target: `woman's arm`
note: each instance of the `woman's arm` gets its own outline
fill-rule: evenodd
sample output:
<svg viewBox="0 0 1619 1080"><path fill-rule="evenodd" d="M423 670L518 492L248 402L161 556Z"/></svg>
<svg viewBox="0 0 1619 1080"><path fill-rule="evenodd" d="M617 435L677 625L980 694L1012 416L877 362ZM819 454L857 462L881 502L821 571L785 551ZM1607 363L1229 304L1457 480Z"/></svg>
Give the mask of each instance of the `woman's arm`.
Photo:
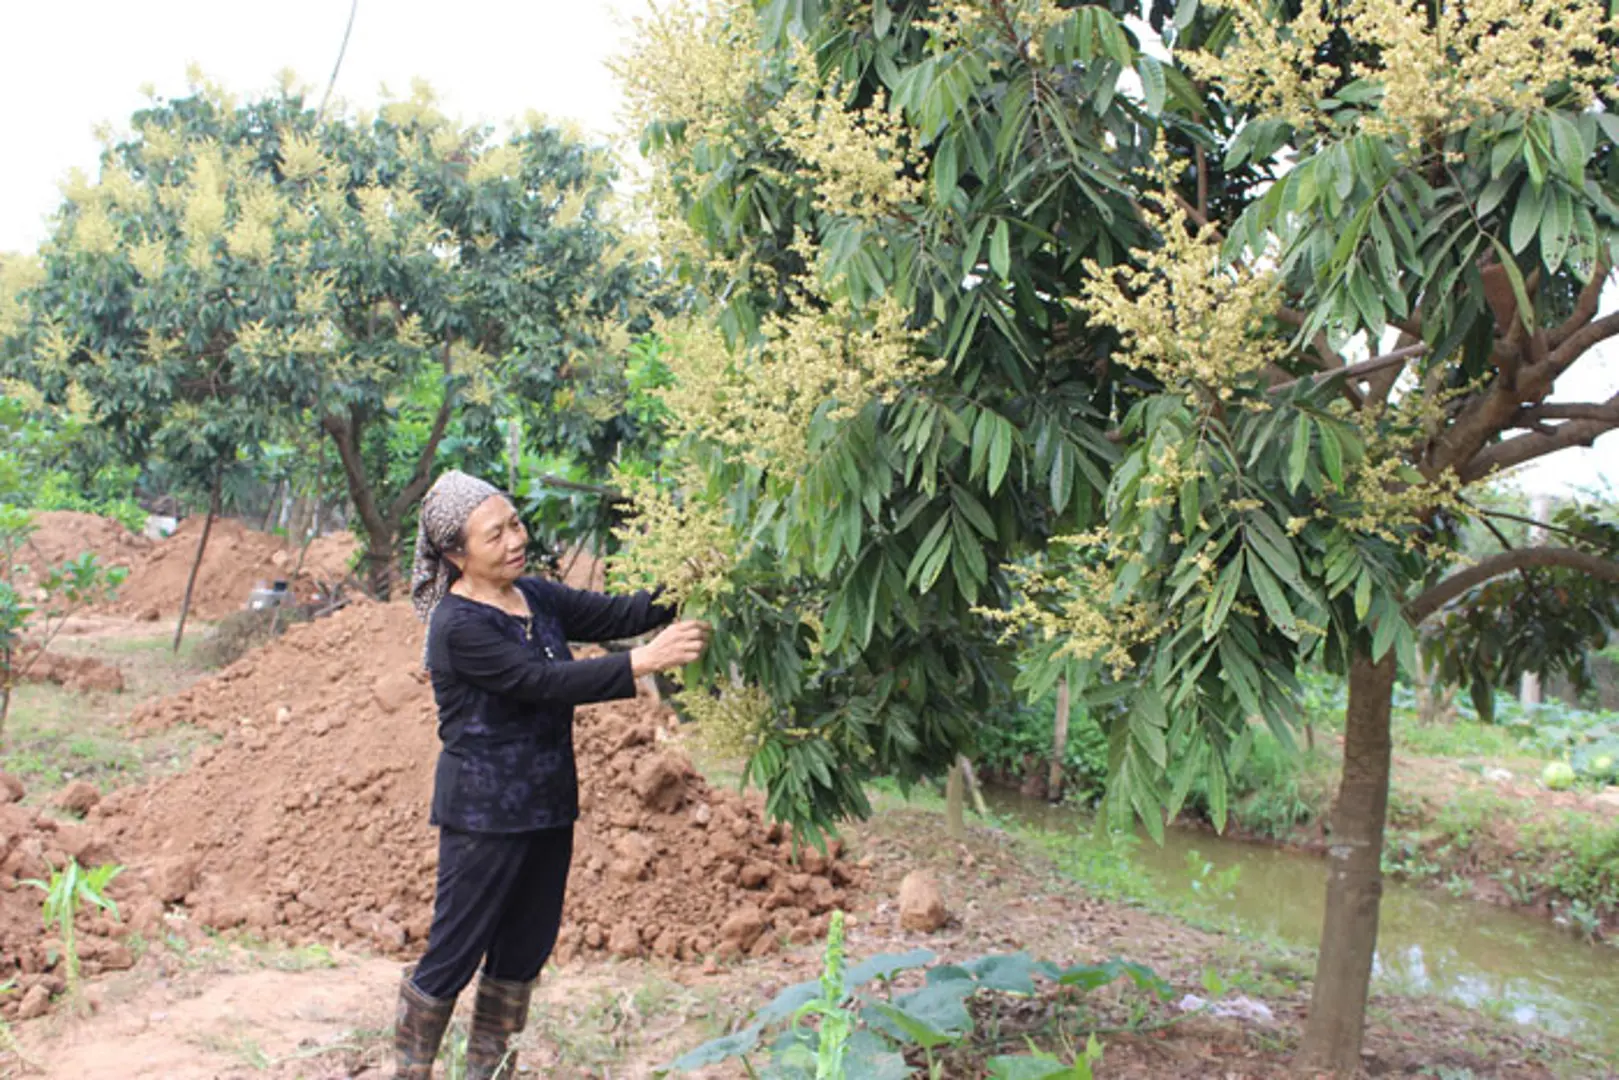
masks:
<svg viewBox="0 0 1619 1080"><path fill-rule="evenodd" d="M485 620L461 618L448 627L447 649L454 673L465 681L491 693L530 703L550 702L560 705L578 705L635 697L636 688L629 654L622 653L584 660L566 661L547 661L503 634L499 628Z"/></svg>
<svg viewBox="0 0 1619 1080"><path fill-rule="evenodd" d="M558 583L536 578L524 579L534 591L539 603L557 615L568 641L599 643L637 637L672 622L676 613L673 608L658 604L654 593L641 592L628 596L616 596L573 589Z"/></svg>

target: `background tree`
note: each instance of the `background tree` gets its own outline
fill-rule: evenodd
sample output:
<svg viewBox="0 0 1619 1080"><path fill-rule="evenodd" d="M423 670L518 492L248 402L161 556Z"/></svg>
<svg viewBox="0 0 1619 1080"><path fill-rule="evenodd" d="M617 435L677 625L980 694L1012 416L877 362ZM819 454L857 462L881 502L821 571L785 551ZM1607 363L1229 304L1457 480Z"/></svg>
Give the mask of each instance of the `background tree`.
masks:
<svg viewBox="0 0 1619 1080"><path fill-rule="evenodd" d="M432 477L437 452L454 419L476 434L506 411L544 418L581 407L564 390L570 365L604 364L627 347L646 271L604 215L611 173L601 152L536 121L504 141L449 123L424 88L368 117L331 109L320 119L294 88L242 105L218 88L200 84L190 98L156 102L132 117L132 136L108 145L98 183L70 183L57 228L40 253L40 277L21 291L27 314L8 348L12 370L57 397L71 380L85 387L101 420L136 461L153 455L218 487L227 466L311 422L332 442L365 543L366 571L373 591L386 596L396 570L404 520ZM408 469L393 468L389 427L417 391L433 389L432 420Z"/></svg>

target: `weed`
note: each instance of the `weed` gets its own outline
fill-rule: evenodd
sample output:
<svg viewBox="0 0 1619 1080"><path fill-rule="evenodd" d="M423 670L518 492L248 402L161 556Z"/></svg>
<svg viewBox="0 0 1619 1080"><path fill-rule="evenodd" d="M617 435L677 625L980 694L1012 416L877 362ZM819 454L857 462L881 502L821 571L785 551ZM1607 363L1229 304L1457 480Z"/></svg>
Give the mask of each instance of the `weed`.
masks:
<svg viewBox="0 0 1619 1080"><path fill-rule="evenodd" d="M253 649L265 644L291 625L309 621L309 614L296 607L287 607L279 610L272 607L260 610L244 610L232 613L218 622L197 649L197 659L206 668L214 669L226 667Z"/></svg>
<svg viewBox="0 0 1619 1080"><path fill-rule="evenodd" d="M1192 876L1191 887L1194 894L1202 898L1228 900L1234 897L1236 886L1240 878L1242 868L1240 864L1234 863L1222 871L1215 872L1213 863L1204 859L1194 848L1186 853L1186 861Z"/></svg>
<svg viewBox="0 0 1619 1080"><path fill-rule="evenodd" d="M80 982L75 928L76 916L81 903L86 903L110 912L115 919L119 918L116 903L107 896L105 891L112 879L122 872L123 867L109 864L86 870L73 858L62 869L53 871L48 882L30 878L22 883L38 888L46 894L41 908L46 928L55 923L62 944L64 971L69 999L75 1003L79 1000Z"/></svg>

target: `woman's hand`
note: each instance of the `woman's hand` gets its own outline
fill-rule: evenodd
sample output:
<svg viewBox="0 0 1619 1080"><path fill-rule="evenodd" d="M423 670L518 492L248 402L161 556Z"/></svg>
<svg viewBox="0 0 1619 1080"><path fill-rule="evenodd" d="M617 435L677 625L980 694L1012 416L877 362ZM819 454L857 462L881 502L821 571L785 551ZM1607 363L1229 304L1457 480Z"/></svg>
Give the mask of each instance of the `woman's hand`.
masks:
<svg viewBox="0 0 1619 1080"><path fill-rule="evenodd" d="M689 620L676 623L663 630L649 644L633 649L630 654L633 674L636 678L678 668L694 662L700 658L708 643L710 628L707 623Z"/></svg>

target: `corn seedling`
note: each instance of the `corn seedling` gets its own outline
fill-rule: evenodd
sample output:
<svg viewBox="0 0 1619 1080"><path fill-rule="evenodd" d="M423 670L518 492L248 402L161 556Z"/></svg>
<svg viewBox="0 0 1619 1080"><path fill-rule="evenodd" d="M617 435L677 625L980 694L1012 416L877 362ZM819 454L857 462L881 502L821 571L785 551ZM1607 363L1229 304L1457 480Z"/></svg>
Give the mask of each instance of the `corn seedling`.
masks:
<svg viewBox="0 0 1619 1080"><path fill-rule="evenodd" d="M49 882L29 878L23 883L41 889L45 894L42 909L44 925L48 930L54 925L58 931L63 951L62 960L69 999L77 1001L79 994L79 960L76 946L75 921L81 902L109 912L116 920L119 916L116 903L105 894L110 882L122 872L123 867L109 864L87 870L71 857L65 867L52 872Z"/></svg>

